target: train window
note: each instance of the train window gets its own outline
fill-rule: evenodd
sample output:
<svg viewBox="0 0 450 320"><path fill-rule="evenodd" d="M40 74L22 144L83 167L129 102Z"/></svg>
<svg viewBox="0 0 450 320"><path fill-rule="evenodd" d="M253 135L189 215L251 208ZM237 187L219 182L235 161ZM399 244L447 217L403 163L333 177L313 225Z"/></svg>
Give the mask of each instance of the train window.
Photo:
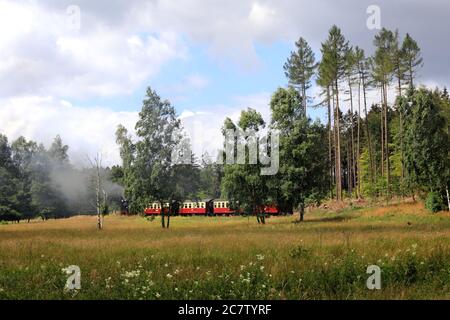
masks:
<svg viewBox="0 0 450 320"><path fill-rule="evenodd" d="M191 209L191 204L189 204L189 209Z"/></svg>
<svg viewBox="0 0 450 320"><path fill-rule="evenodd" d="M217 204L215 202L214 204L214 208L217 208Z"/></svg>
<svg viewBox="0 0 450 320"><path fill-rule="evenodd" d="M227 208L229 208L229 203L227 201L225 204L226 209Z"/></svg>

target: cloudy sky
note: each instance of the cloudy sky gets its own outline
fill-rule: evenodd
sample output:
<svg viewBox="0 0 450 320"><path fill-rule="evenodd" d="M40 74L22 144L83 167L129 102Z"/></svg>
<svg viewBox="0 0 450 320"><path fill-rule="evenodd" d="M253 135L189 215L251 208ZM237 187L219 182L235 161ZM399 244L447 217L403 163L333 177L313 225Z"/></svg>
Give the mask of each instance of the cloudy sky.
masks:
<svg viewBox="0 0 450 320"><path fill-rule="evenodd" d="M450 4L449 0L397 0L393 1L333 0L312 1L308 0L152 0L148 1L130 0L10 1L0 0L0 131L13 139L21 135L48 144L57 133L70 145L72 158L75 162L100 151L109 164L120 162L114 139L115 128L120 123L133 130L147 85L173 103L194 141L194 149L198 154L205 150L212 151L220 145L220 127L226 115L236 119L243 108L253 107L269 118L268 102L273 91L287 84L282 66L300 35L308 40L319 58L320 43L324 40L331 25L337 24L351 43L372 52L372 38L377 31L367 28L368 6L375 5L381 9L381 26L399 30L400 34L410 33L420 44L425 62L418 81L428 86L450 86L449 52ZM312 118L324 118L324 111L313 110L309 113ZM317 92L317 88L311 88L311 96Z"/></svg>

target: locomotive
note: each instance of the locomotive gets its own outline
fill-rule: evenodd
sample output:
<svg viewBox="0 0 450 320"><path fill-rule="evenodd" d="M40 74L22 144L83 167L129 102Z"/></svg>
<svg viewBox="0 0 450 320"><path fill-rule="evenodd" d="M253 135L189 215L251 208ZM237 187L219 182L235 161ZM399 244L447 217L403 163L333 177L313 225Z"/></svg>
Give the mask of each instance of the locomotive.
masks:
<svg viewBox="0 0 450 320"><path fill-rule="evenodd" d="M229 216L242 214L241 210L235 210L230 207L229 201L221 199L206 199L199 201L192 201L188 200L181 203L175 201L171 203L164 203L162 208L160 202L155 202L151 203L144 213L148 216L152 216L161 215L161 212L168 213L170 208L171 215L188 216ZM279 209L274 206L263 206L260 211L268 215L279 215Z"/></svg>
<svg viewBox="0 0 450 320"><path fill-rule="evenodd" d="M129 215L129 203L127 199L122 198L120 204L120 214L123 215Z"/></svg>

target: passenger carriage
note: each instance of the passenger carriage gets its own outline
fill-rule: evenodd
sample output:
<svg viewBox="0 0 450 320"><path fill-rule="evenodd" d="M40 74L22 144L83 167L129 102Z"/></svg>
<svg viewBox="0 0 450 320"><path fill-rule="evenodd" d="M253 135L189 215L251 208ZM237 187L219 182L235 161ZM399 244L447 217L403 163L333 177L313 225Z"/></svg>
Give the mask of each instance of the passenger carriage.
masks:
<svg viewBox="0 0 450 320"><path fill-rule="evenodd" d="M172 202L171 215L190 216L227 216L239 214L241 212L231 208L229 201L221 199L207 199L199 201L187 200L182 203ZM162 208L160 202L153 202L145 210L145 215L152 216L161 215ZM266 215L279 215L279 209L275 206L264 206L262 209ZM167 202L163 204L163 209L166 214L169 212L170 204Z"/></svg>

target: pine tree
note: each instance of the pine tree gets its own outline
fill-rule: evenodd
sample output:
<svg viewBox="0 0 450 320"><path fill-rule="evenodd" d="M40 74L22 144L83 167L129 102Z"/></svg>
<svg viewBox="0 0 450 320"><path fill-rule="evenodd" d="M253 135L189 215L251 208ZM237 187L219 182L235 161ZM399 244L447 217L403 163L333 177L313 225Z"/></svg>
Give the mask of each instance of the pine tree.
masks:
<svg viewBox="0 0 450 320"><path fill-rule="evenodd" d="M381 156L382 155L381 167L384 169L384 162L386 162L387 200L390 196L390 160L389 141L388 118L388 89L393 77L395 69L394 61L395 53L395 45L396 39L395 34L391 31L384 28L375 36L374 43L376 50L372 63L372 76L380 89L381 103L383 107L381 114L382 148Z"/></svg>
<svg viewBox="0 0 450 320"><path fill-rule="evenodd" d="M289 80L289 84L296 88L299 92L302 98L303 114L306 117L307 102L308 100L307 91L311 86L311 80L315 72L317 65L315 61L315 56L313 51L307 42L304 38L300 38L296 43L296 51L291 53L291 54L284 66L285 74Z"/></svg>
<svg viewBox="0 0 450 320"><path fill-rule="evenodd" d="M420 48L415 40L407 33L403 42L401 50L403 58L405 61L407 72L406 78L409 84L412 89L414 86L414 79L416 76L419 68L423 67L423 59L421 56L421 52Z"/></svg>
<svg viewBox="0 0 450 320"><path fill-rule="evenodd" d="M335 145L336 163L336 191L338 200L342 200L342 172L341 167L342 163L341 156L341 146L340 123L340 110L339 106L340 102L340 98L339 94L340 90L339 85L345 74L345 62L346 54L348 51L348 42L342 34L340 29L336 26L334 26L330 29L328 38L322 46L322 61L324 69L331 79L334 99L335 103L335 133L336 141Z"/></svg>

